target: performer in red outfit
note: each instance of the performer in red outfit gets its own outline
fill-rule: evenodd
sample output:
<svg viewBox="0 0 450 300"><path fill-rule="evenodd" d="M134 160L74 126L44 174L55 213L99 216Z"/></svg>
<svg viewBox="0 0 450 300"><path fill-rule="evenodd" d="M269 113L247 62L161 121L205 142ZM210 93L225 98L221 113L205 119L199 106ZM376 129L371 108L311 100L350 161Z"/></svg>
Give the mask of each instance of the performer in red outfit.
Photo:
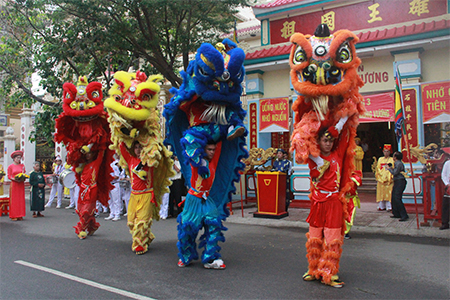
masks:
<svg viewBox="0 0 450 300"><path fill-rule="evenodd" d="M139 158L142 150L140 143L136 141L133 145L133 149L135 156L130 154L124 143L120 143L120 150L123 157L128 164L131 181L131 194L128 206L127 219L127 223L133 240L132 249L137 254L143 254L148 251L148 245L152 242L155 237L151 231L151 227L154 216L158 215L159 208L154 196L153 187L153 167L151 168L147 165L143 165Z"/></svg>
<svg viewBox="0 0 450 300"><path fill-rule="evenodd" d="M98 198L98 190L97 181L99 174L99 170L103 160L104 152L100 151L97 153L93 152L89 152L84 155L86 163L81 173L82 174L77 174L80 190L78 201L78 207L76 211L80 218L80 220L74 228L76 233L80 239L85 239L87 235L93 235L100 225L95 218L96 202Z"/></svg>
<svg viewBox="0 0 450 300"><path fill-rule="evenodd" d="M349 136L349 129L344 129L339 138L335 142L327 133L327 128L323 128L319 133L319 138L318 142L321 153L320 156L325 160L329 162L329 167L321 177L317 177L317 165L310 159L309 164L311 172L311 208L307 221L310 225L307 244L307 256L309 265L307 273L303 277L304 280L309 281L317 279L321 279L324 283L336 287L342 287L344 283L338 280L337 274L339 269L339 262L342 250L344 219L344 212L346 201L345 197L341 192L341 178L343 170L343 159L348 146Z"/></svg>
<svg viewBox="0 0 450 300"><path fill-rule="evenodd" d="M111 171L111 164L113 160L113 151L109 149L111 137L106 113L103 108L102 95L102 85L98 82L88 83L87 76L80 76L76 86L71 83L64 83L63 88L63 112L56 120L56 126L55 141L63 143L67 150L67 163L71 165L77 176L77 183L80 187L77 212L80 217L79 223L73 228L80 239L85 239L87 235L92 235L100 226L93 216L97 200L106 206L109 198L109 191L113 189Z"/></svg>
<svg viewBox="0 0 450 300"><path fill-rule="evenodd" d="M21 162L23 155L23 151L17 150L10 155L13 160L13 164L8 167L7 172L8 177L11 181L10 190L10 203L9 216L13 221L22 220L26 214L25 203L25 185L24 180L18 180L14 177L21 173L26 174L25 167Z"/></svg>

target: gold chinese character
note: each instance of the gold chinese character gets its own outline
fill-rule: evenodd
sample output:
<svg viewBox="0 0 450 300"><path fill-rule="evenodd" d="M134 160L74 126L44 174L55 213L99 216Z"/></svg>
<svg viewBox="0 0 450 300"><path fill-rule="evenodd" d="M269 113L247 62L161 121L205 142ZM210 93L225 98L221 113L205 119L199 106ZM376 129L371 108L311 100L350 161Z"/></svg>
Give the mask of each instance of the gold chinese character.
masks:
<svg viewBox="0 0 450 300"><path fill-rule="evenodd" d="M411 106L410 105L406 105L405 107L405 111L407 112L411 112Z"/></svg>
<svg viewBox="0 0 450 300"><path fill-rule="evenodd" d="M281 29L282 35L280 36L286 39L293 35L295 32L295 21L292 21L290 22L287 21L283 23L283 28Z"/></svg>
<svg viewBox="0 0 450 300"><path fill-rule="evenodd" d="M429 13L428 6L428 4L429 0L414 0L409 3L410 5L410 7L409 14L413 14L413 15L417 14L418 16L422 15L420 14Z"/></svg>
<svg viewBox="0 0 450 300"><path fill-rule="evenodd" d="M404 100L406 101L410 101L411 100L411 96L412 95L409 94L405 95Z"/></svg>
<svg viewBox="0 0 450 300"><path fill-rule="evenodd" d="M411 115L409 114L407 114L406 117L407 120L409 121L411 117Z"/></svg>
<svg viewBox="0 0 450 300"><path fill-rule="evenodd" d="M376 3L372 5L367 8L372 11L369 16L372 18L369 21L368 19L368 23L372 23L376 21L380 21L383 19L379 16L378 15L380 14L378 10L377 12L377 8L381 5L377 3Z"/></svg>
<svg viewBox="0 0 450 300"><path fill-rule="evenodd" d="M413 130L412 129L412 126L409 124L406 125L406 130L409 131Z"/></svg>
<svg viewBox="0 0 450 300"><path fill-rule="evenodd" d="M408 140L412 140L412 136L411 133L407 133L409 134L406 136L408 136Z"/></svg>
<svg viewBox="0 0 450 300"><path fill-rule="evenodd" d="M332 11L326 14L321 17L321 23L326 24L332 32L335 28L335 13Z"/></svg>

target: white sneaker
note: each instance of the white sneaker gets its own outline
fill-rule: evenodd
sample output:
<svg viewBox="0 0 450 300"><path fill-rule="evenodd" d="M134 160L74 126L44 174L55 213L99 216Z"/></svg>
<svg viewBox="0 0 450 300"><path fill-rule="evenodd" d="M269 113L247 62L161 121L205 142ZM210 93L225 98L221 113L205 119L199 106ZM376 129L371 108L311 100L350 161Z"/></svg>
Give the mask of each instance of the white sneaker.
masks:
<svg viewBox="0 0 450 300"><path fill-rule="evenodd" d="M114 221L118 221L122 219L118 216L115 217L111 220Z"/></svg>
<svg viewBox="0 0 450 300"><path fill-rule="evenodd" d="M57 205L56 208L59 209L61 208L61 205Z"/></svg>
<svg viewBox="0 0 450 300"><path fill-rule="evenodd" d="M226 266L223 261L222 259L217 259L213 261L214 262L204 264L204 268L209 269L214 269L221 270L226 268Z"/></svg>
<svg viewBox="0 0 450 300"><path fill-rule="evenodd" d="M113 220L114 218L114 216L110 215L110 216L103 218L106 220Z"/></svg>
<svg viewBox="0 0 450 300"><path fill-rule="evenodd" d="M74 209L74 206L66 206L65 209Z"/></svg>
<svg viewBox="0 0 450 300"><path fill-rule="evenodd" d="M51 204L46 204L45 206L46 208L50 208L51 206Z"/></svg>
<svg viewBox="0 0 450 300"><path fill-rule="evenodd" d="M126 213L122 216L127 216L127 213Z"/></svg>

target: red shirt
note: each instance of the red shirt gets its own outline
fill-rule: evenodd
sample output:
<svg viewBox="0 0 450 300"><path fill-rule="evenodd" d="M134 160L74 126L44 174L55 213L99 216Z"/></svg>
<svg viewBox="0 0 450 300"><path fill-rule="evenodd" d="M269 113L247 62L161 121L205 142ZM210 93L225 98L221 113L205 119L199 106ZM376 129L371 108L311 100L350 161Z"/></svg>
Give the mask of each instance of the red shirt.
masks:
<svg viewBox="0 0 450 300"><path fill-rule="evenodd" d="M191 165L191 189L189 190L189 194L202 198L205 193L206 198L207 197L214 181L215 175L216 170L221 151L222 142L217 143L215 154L212 159L209 163L210 176L206 179L198 175L198 168L196 168Z"/></svg>
<svg viewBox="0 0 450 300"><path fill-rule="evenodd" d="M120 146L121 153L125 160L128 164L131 182L132 193L140 193L144 192L149 191L153 188L153 169L146 165L145 164L142 170L147 171L147 179L143 180L133 173L133 169L138 166L141 161L140 159L130 154L127 149L123 142L119 144Z"/></svg>
<svg viewBox="0 0 450 300"><path fill-rule="evenodd" d="M348 130L343 130L341 135L334 148L328 156L320 155L323 159L329 161L330 165L328 169L324 172L323 176L316 182L312 182L312 199L318 201L325 201L327 195L336 194L339 192L340 186L342 168L343 158L348 146ZM309 165L310 169L314 168L317 165L311 160L309 160Z"/></svg>

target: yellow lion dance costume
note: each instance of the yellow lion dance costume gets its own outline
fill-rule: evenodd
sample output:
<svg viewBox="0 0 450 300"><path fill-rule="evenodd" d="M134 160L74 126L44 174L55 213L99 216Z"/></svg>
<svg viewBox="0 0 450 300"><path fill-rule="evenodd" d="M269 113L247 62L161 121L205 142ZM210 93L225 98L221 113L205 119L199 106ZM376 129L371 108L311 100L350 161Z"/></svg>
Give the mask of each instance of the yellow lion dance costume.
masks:
<svg viewBox="0 0 450 300"><path fill-rule="evenodd" d="M154 238L151 229L153 219L159 220L159 212L163 194L169 192L168 187L172 182L168 179L174 175L171 153L162 143L159 112L156 108L160 89L158 82L163 79L159 74L148 77L143 72L131 73L120 71L114 74L115 83L109 91L109 98L105 100L104 104L109 114L108 122L110 123L112 144L110 148L120 156L120 166L124 168L130 176L132 191L128 208L128 225L133 239L132 250L139 254L147 252L148 246Z"/></svg>

